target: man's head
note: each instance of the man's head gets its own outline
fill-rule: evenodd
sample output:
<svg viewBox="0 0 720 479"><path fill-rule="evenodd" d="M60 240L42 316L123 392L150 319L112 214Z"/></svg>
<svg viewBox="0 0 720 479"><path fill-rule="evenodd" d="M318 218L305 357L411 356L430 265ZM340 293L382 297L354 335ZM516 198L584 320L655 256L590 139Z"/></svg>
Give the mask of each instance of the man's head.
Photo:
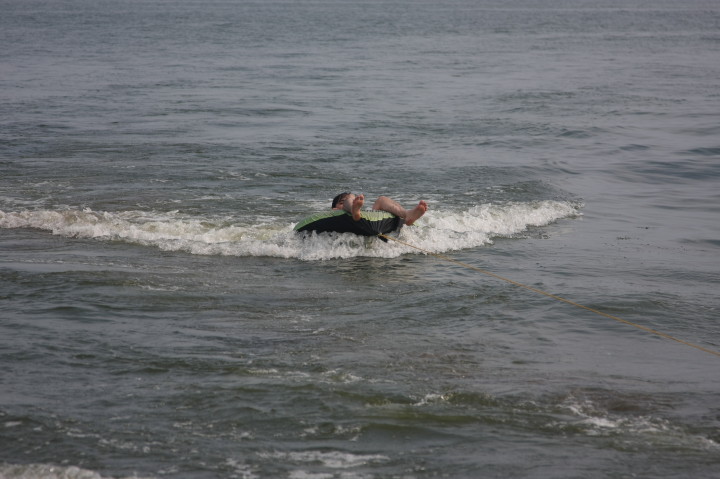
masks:
<svg viewBox="0 0 720 479"><path fill-rule="evenodd" d="M332 209L341 209L343 208L343 204L347 196L351 194L350 192L339 193L333 200L332 203Z"/></svg>

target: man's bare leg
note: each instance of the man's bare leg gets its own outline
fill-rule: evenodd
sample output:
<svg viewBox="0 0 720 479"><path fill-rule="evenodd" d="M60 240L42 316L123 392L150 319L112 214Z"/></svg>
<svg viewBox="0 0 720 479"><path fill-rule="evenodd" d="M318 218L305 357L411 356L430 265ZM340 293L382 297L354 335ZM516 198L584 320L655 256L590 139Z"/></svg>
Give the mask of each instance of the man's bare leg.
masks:
<svg viewBox="0 0 720 479"><path fill-rule="evenodd" d="M357 195L350 194L345 198L344 202L343 209L352 215L354 221L359 221L361 218L361 209L364 204L364 195L361 194L356 196Z"/></svg>
<svg viewBox="0 0 720 479"><path fill-rule="evenodd" d="M428 208L427 202L421 200L416 207L410 210L407 210L407 214L405 217L405 224L409 226L410 225L414 224L415 221L424 215Z"/></svg>
<svg viewBox="0 0 720 479"><path fill-rule="evenodd" d="M411 225L418 219L424 215L428 208L426 201L420 201L416 207L410 210L407 210L398 203L390 198L385 196L379 196L373 206L373 210L385 211L404 219L406 225Z"/></svg>

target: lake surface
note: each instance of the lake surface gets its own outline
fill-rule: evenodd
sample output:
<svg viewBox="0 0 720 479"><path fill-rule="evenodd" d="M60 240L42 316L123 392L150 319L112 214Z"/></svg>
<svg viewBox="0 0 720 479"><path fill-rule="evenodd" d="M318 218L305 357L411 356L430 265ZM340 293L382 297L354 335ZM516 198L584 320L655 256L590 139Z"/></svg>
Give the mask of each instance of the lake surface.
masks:
<svg viewBox="0 0 720 479"><path fill-rule="evenodd" d="M525 0L373 1L216 1L0 0L0 477L5 478L490 478L720 478L720 6L714 1ZM297 235L291 228L305 216L329 209L332 197L342 191L391 196L409 208L424 199L430 210L414 226L401 229L399 239L418 248L348 235ZM475 267L690 343L683 344L488 276Z"/></svg>

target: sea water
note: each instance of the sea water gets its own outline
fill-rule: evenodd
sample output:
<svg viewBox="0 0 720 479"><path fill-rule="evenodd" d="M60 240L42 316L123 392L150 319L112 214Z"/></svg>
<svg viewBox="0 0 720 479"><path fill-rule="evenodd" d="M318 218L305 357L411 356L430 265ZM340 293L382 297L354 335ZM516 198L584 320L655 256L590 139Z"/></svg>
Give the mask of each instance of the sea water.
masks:
<svg viewBox="0 0 720 479"><path fill-rule="evenodd" d="M0 478L90 478L516 478L720 477L720 337L718 287L720 280L720 8L715 1L452 0L448 1L207 1L3 0L0 8ZM428 213L390 243L347 235L297 235L291 228L306 215L326 210L340 191L390 196L408 207L427 200ZM505 278L632 323L624 323L509 283ZM688 345L635 327L659 331Z"/></svg>

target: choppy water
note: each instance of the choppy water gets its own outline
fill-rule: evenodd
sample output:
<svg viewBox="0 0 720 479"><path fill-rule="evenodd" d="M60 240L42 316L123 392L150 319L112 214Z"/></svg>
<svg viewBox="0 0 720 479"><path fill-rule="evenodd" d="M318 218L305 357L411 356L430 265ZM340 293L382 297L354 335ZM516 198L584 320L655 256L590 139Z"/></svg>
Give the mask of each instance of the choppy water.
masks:
<svg viewBox="0 0 720 479"><path fill-rule="evenodd" d="M720 477L720 361L717 357L528 291L405 246L349 236L298 238L291 226L344 190L394 197L409 206L424 198L431 205L428 214L399 237L407 242L715 351L720 350L718 285L720 281L720 8L715 1L532 1L366 2L2 0L0 23L0 477L368 478Z"/></svg>

